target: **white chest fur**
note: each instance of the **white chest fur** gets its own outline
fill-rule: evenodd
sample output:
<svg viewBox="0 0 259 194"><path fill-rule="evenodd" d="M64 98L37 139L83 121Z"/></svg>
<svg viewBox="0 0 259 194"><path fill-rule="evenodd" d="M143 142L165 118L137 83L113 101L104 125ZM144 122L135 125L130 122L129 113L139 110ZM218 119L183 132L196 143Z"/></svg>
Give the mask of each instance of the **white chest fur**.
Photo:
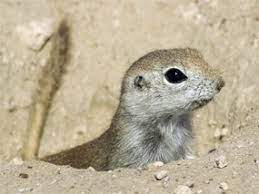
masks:
<svg viewBox="0 0 259 194"><path fill-rule="evenodd" d="M115 161L123 166L132 167L143 166L149 163L156 161L162 161L165 163L175 160L187 158L191 158L191 149L189 148L189 144L192 139L192 134L189 122L188 116L186 115L176 118L170 118L162 120L155 120L149 123L138 123L133 125L127 126L123 126L125 127L120 137L122 137L118 143L118 154L114 158Z"/></svg>

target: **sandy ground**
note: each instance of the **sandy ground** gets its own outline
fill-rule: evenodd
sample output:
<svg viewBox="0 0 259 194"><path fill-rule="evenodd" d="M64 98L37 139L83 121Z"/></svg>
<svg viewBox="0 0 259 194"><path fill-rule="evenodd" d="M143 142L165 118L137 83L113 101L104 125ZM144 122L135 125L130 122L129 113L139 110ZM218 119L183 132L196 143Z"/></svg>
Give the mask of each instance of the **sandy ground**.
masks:
<svg viewBox="0 0 259 194"><path fill-rule="evenodd" d="M109 172L97 172L91 169L84 170L80 170L65 166L60 167L45 163L35 162L31 162L21 163L17 161L2 165L0 168L0 192L5 193L100 193L169 193L175 193L180 194L177 189L183 185L188 191L182 193L252 193L258 193L259 189L259 137L258 133L259 127L259 121L250 126L242 129L246 131L239 132L222 144L218 150L206 156L194 160L178 161L172 163L161 167L150 166L146 169L119 169ZM156 180L156 174L165 172L165 177L160 180Z"/></svg>
<svg viewBox="0 0 259 194"><path fill-rule="evenodd" d="M130 1L108 0L85 1L71 0L67 1L35 0L1 0L0 5L0 127L0 174L1 193L113 193L172 193L180 185L186 185L192 192L219 193L228 187L227 193L259 193L259 157L258 153L259 143L258 121L259 89L259 2L255 0L198 0L194 1L180 0L169 1L163 0L142 0ZM78 170L67 167L59 167L34 161L34 162L20 164L19 160L22 144L25 139L25 130L33 93L36 87L39 74L47 59L50 47L47 41L53 30L53 24L60 16L60 12L66 13L70 18L72 26L72 59L63 78L63 82L54 99L45 127L40 149L40 156L52 153L83 143L101 134L108 126L118 101L120 82L124 72L133 61L148 52L155 49L181 47L194 47L200 50L210 65L222 70L226 85L220 94L210 104L193 115L193 124L197 142L196 147L197 152L201 157L191 161L180 161L157 168L153 167L145 170L117 170L113 172L94 172L90 169L86 170ZM215 160L220 156L225 156L228 165L221 169L215 166ZM155 180L154 173L162 170L168 171L166 177L160 181ZM216 151L208 155L206 154L215 147Z"/></svg>

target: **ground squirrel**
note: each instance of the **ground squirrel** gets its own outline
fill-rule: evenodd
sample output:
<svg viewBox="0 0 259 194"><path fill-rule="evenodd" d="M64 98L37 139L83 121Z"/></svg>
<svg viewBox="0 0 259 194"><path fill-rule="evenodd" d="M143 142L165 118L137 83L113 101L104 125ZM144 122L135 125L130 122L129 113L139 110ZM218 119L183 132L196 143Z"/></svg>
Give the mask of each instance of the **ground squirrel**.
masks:
<svg viewBox="0 0 259 194"><path fill-rule="evenodd" d="M165 163L175 160L188 158L192 158L192 151L190 147L190 143L192 139L192 130L189 122L190 112L208 103L221 89L224 85L224 82L218 71L211 68L196 49L186 48L181 49L157 50L149 53L132 64L125 74L122 82L120 102L111 123L110 128L99 137L89 142L71 149L63 151L59 153L42 158L42 160L59 165L69 165L76 168L87 168L91 166L98 170L105 170L114 169L120 167L142 167L149 163L156 161L162 161Z"/></svg>

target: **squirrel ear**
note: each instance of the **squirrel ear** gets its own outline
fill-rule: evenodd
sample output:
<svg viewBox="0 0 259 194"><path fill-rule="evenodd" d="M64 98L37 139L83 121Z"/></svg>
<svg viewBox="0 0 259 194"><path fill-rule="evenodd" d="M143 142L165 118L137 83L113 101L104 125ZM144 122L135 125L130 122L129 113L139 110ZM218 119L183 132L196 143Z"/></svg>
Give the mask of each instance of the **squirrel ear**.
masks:
<svg viewBox="0 0 259 194"><path fill-rule="evenodd" d="M145 81L144 77L139 75L140 76L136 76L134 80L134 86L140 88L140 89L144 87L145 83Z"/></svg>

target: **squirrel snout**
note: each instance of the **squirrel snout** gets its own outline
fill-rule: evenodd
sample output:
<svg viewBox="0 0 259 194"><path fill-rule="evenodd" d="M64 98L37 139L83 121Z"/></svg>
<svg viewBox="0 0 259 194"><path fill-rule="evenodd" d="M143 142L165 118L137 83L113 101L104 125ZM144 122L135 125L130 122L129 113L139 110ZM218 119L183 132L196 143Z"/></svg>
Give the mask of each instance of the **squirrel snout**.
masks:
<svg viewBox="0 0 259 194"><path fill-rule="evenodd" d="M216 88L219 92L225 85L225 82L221 76L216 82Z"/></svg>

